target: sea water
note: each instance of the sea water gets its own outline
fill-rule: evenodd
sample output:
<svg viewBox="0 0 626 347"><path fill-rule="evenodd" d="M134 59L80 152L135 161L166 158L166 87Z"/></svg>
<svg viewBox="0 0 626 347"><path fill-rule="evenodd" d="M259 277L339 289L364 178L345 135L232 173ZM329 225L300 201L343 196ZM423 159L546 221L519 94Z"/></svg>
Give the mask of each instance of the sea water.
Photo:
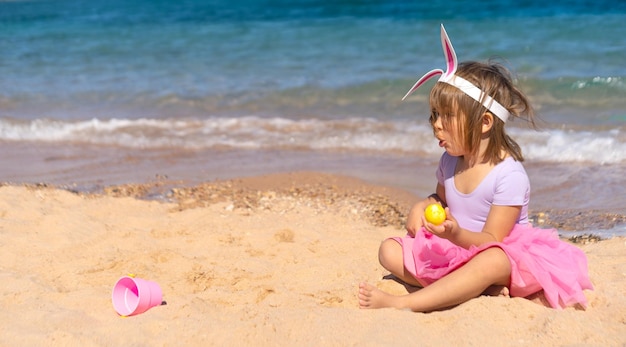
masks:
<svg viewBox="0 0 626 347"><path fill-rule="evenodd" d="M427 87L400 101L418 77L434 68L446 68L440 41L440 25L444 23L460 61L497 58L514 72L516 82L530 98L541 119L539 132L520 121L509 122L507 129L523 148L538 207L626 210L626 3L611 1L440 1L289 1L111 0L105 1L41 0L0 2L0 181L93 185L146 181L158 174L191 182L281 171L314 170L353 175L383 184L395 184L424 195L434 187L434 168L441 153L428 122Z"/></svg>

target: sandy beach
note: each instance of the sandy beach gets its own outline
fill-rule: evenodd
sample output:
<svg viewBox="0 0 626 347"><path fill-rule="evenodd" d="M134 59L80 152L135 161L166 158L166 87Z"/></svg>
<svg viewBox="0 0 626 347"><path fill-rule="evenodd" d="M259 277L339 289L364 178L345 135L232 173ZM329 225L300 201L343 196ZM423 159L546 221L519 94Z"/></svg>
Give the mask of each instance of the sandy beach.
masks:
<svg viewBox="0 0 626 347"><path fill-rule="evenodd" d="M557 311L522 298L480 297L448 310L423 314L388 309L378 310L359 310L356 297L358 282L366 280L395 293L407 293L403 286L389 278L377 261L377 247L383 238L404 233L401 228L407 208L417 197L403 191L367 184L351 177L301 172L201 184L193 187L168 189L167 202L140 198L160 184L109 187L99 194L78 193L45 185L0 185L0 301L1 345L162 346L188 345L319 346L441 345L556 346L626 346L626 239L619 237L577 245L588 255L590 276L596 290L586 292L590 305L586 311L573 308ZM160 283L165 304L133 317L120 317L113 309L110 293L117 279L128 274Z"/></svg>

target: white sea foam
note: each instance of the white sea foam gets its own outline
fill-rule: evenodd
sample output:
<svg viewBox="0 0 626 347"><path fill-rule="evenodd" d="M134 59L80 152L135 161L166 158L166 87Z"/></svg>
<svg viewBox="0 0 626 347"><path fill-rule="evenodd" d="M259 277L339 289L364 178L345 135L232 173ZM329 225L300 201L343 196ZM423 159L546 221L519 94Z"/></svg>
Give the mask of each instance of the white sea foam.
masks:
<svg viewBox="0 0 626 347"><path fill-rule="evenodd" d="M408 121L381 121L370 118L352 118L339 120L268 118L251 116L238 118L178 119L112 119L106 120L94 119L75 122L43 119L24 121L0 119L0 140L11 141L27 141L65 143L83 143L119 146L131 148L163 148L200 149L223 148L256 149L281 149L385 152L434 157L440 155L441 151L432 135L432 130L428 124ZM552 130L539 132L512 127L508 132L520 143L527 158L539 161L609 163L623 163L626 157L626 136L618 130L596 131Z"/></svg>
<svg viewBox="0 0 626 347"><path fill-rule="evenodd" d="M595 131L553 130L538 132L525 130L523 131L510 131L511 135L515 138L522 147L525 154L526 158L535 160L563 162L593 162L603 164L619 163L626 161L626 144L624 141L624 135L617 129L606 131Z"/></svg>

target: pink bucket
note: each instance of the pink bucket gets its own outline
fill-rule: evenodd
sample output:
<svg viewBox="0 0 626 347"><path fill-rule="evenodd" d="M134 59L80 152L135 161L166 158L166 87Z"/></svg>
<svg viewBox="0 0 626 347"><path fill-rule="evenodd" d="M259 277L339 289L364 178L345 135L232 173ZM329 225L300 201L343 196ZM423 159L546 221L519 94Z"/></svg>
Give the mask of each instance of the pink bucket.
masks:
<svg viewBox="0 0 626 347"><path fill-rule="evenodd" d="M112 296L113 305L118 314L122 316L130 316L142 313L155 306L162 305L162 291L157 283L139 278L135 278L124 276L118 280L113 289Z"/></svg>

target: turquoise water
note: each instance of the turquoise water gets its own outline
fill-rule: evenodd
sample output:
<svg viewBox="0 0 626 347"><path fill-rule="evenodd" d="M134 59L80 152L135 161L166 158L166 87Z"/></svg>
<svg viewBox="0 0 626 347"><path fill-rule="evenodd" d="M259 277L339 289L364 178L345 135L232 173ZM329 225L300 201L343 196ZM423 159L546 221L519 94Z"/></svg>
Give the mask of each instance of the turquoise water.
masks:
<svg viewBox="0 0 626 347"><path fill-rule="evenodd" d="M623 59L626 54L626 4L607 1L569 1L567 5L534 1L493 1L469 6L463 1L406 2L402 1L245 1L234 3L223 1L18 1L0 2L0 140L110 145L134 148L178 147L187 149L227 147L246 149L301 148L312 150L390 151L435 156L439 150L429 141L413 142L413 137L429 139L424 92L403 103L398 100L419 75L444 63L439 42L439 23L444 23L461 60L502 57L514 71L559 141L521 131L531 158L544 161L589 161L601 163L622 163L626 155L626 81Z"/></svg>

